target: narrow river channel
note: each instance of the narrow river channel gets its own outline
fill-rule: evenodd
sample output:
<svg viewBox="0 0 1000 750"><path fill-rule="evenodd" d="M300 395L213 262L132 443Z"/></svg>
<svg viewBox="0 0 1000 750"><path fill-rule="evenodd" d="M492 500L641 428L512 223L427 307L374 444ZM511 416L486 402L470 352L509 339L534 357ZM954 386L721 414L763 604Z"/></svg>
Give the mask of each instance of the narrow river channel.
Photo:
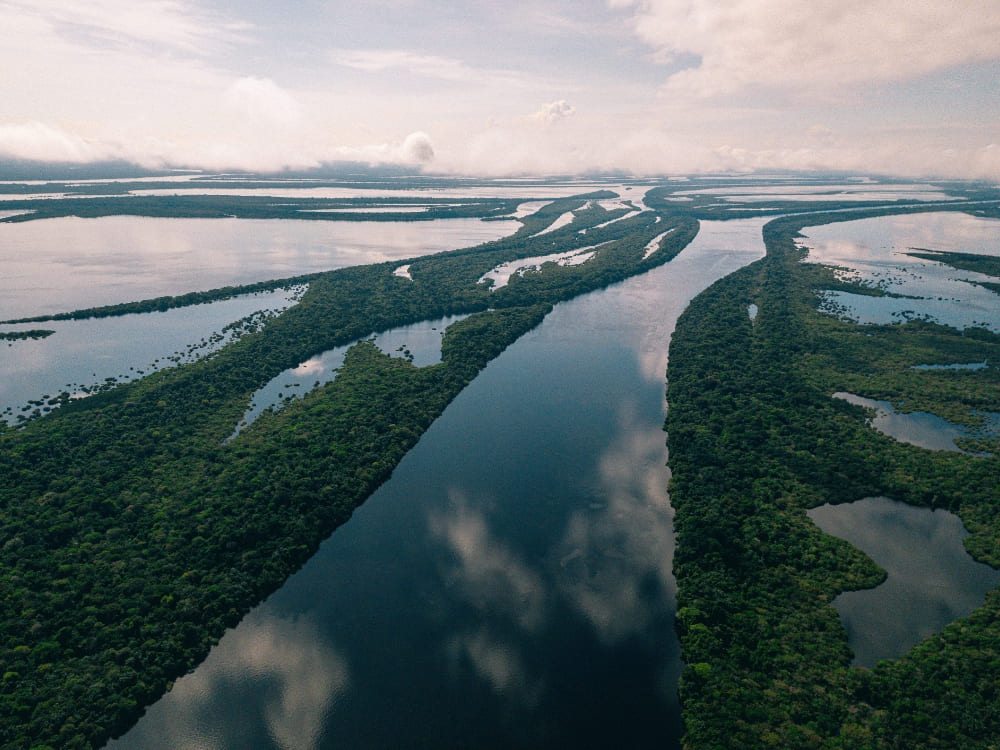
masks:
<svg viewBox="0 0 1000 750"><path fill-rule="evenodd" d="M501 355L452 403L385 483L297 574L225 636L198 669L178 681L129 733L108 745L109 750L327 748L679 747L680 723L676 692L681 663L674 628L673 534L663 425L666 354L676 319L693 296L728 273L762 256L761 219L704 223L698 237L676 260L641 277L558 306L543 324Z"/></svg>

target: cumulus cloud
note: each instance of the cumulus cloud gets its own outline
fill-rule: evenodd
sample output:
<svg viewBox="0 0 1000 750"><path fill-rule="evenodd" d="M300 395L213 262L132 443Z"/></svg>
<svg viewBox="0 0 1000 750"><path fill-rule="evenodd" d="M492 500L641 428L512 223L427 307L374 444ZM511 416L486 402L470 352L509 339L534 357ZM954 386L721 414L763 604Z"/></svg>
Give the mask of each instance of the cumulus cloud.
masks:
<svg viewBox="0 0 1000 750"><path fill-rule="evenodd" d="M687 67L670 75L666 90L673 94L722 95L757 86L781 88L822 90L860 83L901 80L964 64L1000 58L1000 14L989 10L981 0L955 0L949 3L914 2L910 0L815 0L805 3L794 0L733 0L721 4L712 0L608 0L613 7L634 7L633 25L635 33L652 48L657 61L684 66L684 57L701 60L693 67Z"/></svg>
<svg viewBox="0 0 1000 750"><path fill-rule="evenodd" d="M299 122L302 116L296 100L273 81L266 78L245 77L234 82L224 93L224 103L241 114L255 121L286 126Z"/></svg>
<svg viewBox="0 0 1000 750"><path fill-rule="evenodd" d="M575 108L564 99L560 99L549 103L545 105L538 111L528 116L528 120L548 125L571 116L575 113Z"/></svg>
<svg viewBox="0 0 1000 750"><path fill-rule="evenodd" d="M414 164L425 164L434 160L435 154L433 144L429 136L421 130L410 134L405 138L399 150L403 161Z"/></svg>

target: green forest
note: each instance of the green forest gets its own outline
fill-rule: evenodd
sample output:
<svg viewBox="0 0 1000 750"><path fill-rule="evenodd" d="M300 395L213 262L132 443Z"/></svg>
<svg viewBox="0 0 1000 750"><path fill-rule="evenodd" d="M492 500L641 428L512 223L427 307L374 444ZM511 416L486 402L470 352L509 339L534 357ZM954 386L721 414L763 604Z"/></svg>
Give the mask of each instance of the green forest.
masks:
<svg viewBox="0 0 1000 750"><path fill-rule="evenodd" d="M7 748L92 748L125 731L173 682L201 661L214 641L315 553L316 547L378 487L441 411L488 362L543 319L555 303L638 274L674 257L697 233L696 219L600 207L595 194L556 200L525 219L521 231L500 241L409 261L411 278L396 276L391 263L348 268L290 281L309 284L298 303L210 356L69 402L18 427L0 427L0 675L0 746ZM228 442L253 393L278 373L328 349L354 341L337 378L278 411L267 412ZM367 337L396 326L458 313L471 314L446 330L440 364L420 368L380 352ZM478 279L502 262L600 245L588 262L568 267L549 262L495 290ZM143 310L194 303L240 291L232 289L138 303ZM135 304L77 312L79 316L134 313ZM570 225L533 237L570 210L576 213ZM669 229L652 252L646 245Z"/></svg>
<svg viewBox="0 0 1000 750"><path fill-rule="evenodd" d="M766 258L726 278L696 298L679 320L670 349L667 422L677 545L674 567L678 585L677 623L685 664L680 686L687 748L777 747L790 748L995 748L1000 732L1000 591L993 591L980 609L917 646L902 658L880 662L874 669L852 668L847 635L830 603L839 592L880 584L885 573L850 544L822 533L806 516L806 510L825 503L844 503L875 495L956 512L971 533L965 545L974 558L1000 568L1000 447L995 440L971 446L992 456L932 451L898 442L868 427L866 410L831 397L843 390L974 425L984 411L1000 411L1000 370L993 366L973 371L912 369L922 363L1000 362L1000 337L981 327L958 330L918 320L896 325L861 325L819 312L819 290L850 287L857 293L882 293L838 279L831 267L804 263L795 239L802 228L890 211L803 215L774 220L765 227ZM989 272L987 259L933 254L935 260ZM746 313L751 303L760 309L754 321Z"/></svg>

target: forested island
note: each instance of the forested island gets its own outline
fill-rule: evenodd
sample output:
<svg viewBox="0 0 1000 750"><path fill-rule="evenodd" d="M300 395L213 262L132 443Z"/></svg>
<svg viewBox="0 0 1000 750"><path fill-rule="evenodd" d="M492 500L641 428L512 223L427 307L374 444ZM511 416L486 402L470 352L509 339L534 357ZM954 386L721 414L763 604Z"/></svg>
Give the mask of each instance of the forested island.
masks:
<svg viewBox="0 0 1000 750"><path fill-rule="evenodd" d="M5 603L0 624L0 746L7 748L95 748L123 732L253 606L281 586L388 476L437 416L489 361L543 320L555 304L640 274L676 257L698 232L698 221L775 216L763 231L768 257L708 288L682 315L670 347L667 431L676 531L677 626L686 666L680 684L686 747L992 747L1000 733L1000 593L993 591L983 607L901 657L870 670L851 667L851 649L830 600L844 590L876 586L884 573L852 545L821 533L805 510L875 495L957 512L971 533L965 545L976 558L1000 568L999 440L987 437L964 442L969 454L921 450L873 431L864 409L831 396L842 390L974 424L980 411L1000 411L1000 336L980 326L959 330L919 319L896 325L861 325L821 312L819 289L881 295L819 264L804 264L796 238L803 228L872 216L950 209L997 219L997 191L981 185L949 184L949 202L840 200L836 192L808 204L782 199L720 206L718 196L680 189L724 186L719 180L649 189L643 207L606 210L597 202L615 194L598 192L551 200L521 221L521 230L501 240L412 260L356 267L8 321L24 323L153 312L307 284L297 304L255 326L216 353L75 399L63 398L51 412L16 427L0 424L0 592ZM509 216L518 199L414 200L405 212L407 200L275 199L241 196L135 196L125 184L51 184L46 190L66 195L0 202L10 223L65 216L132 215L303 219L390 220ZM279 373L333 347L354 342L336 379L264 415L229 441L253 393ZM441 364L422 367L381 352L369 338L393 327L464 313L443 335ZM996 276L995 258L912 247L909 254ZM540 258L537 270L514 274L502 285L481 281L492 268L526 258ZM914 369L919 364L987 361L995 365L969 371ZM592 252L585 263L561 265L555 255ZM45 330L0 333L10 344ZM142 184L166 191L176 182Z"/></svg>
<svg viewBox="0 0 1000 750"><path fill-rule="evenodd" d="M767 258L721 281L697 298L680 319L671 346L667 425L677 539L678 625L686 666L680 685L688 748L767 747L796 748L994 747L1000 728L997 676L1000 665L1000 592L993 590L982 608L920 644L901 659L882 661L873 669L852 668L847 636L829 602L841 591L878 585L885 574L848 543L821 533L804 512L809 508L879 495L957 513L971 533L965 547L980 561L1000 567L1000 522L997 490L1000 473L1000 445L995 438L973 446L977 455L921 449L876 432L867 423L865 410L831 396L845 390L974 424L980 411L1000 411L1000 379L996 366L969 371L914 369L925 362L998 362L1000 336L980 327L957 329L917 320L897 325L861 325L819 312L818 290L853 286L856 294L882 293L838 278L831 267L801 263L804 253L794 241L803 227L870 216L875 212L800 215L776 220L765 226ZM968 267L970 258L934 253L935 259ZM976 269L988 268L990 259L976 256ZM752 321L746 311L751 303L760 310ZM979 215L997 217L995 206Z"/></svg>

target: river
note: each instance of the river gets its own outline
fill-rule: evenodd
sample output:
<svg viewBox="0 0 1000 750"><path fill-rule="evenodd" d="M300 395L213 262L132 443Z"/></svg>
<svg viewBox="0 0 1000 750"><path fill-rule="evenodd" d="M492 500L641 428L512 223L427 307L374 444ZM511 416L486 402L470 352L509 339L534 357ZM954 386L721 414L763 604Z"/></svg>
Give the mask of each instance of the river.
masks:
<svg viewBox="0 0 1000 750"><path fill-rule="evenodd" d="M674 628L673 536L663 424L666 353L676 319L693 296L716 280L763 255L760 219L704 223L697 239L672 262L641 277L558 306L544 322L497 358L455 399L383 485L296 575L224 636L202 665L181 680L110 750L170 748L581 747L679 747L680 725L676 688L682 666Z"/></svg>

